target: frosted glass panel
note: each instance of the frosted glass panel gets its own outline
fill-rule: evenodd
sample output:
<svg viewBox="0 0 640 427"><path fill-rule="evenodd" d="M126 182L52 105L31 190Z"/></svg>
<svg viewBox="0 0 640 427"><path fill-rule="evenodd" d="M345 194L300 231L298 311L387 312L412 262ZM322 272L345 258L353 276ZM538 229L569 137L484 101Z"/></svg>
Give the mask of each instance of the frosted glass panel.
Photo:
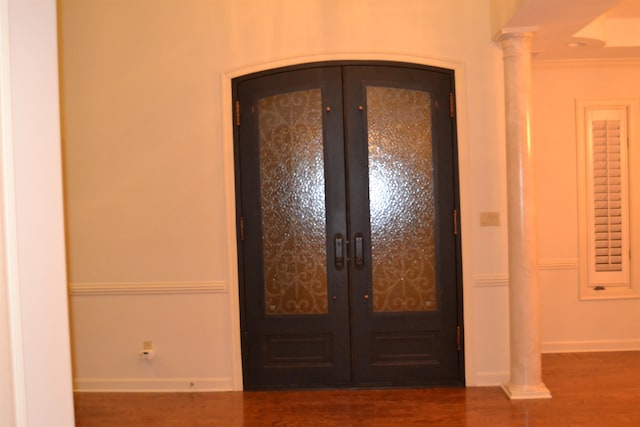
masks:
<svg viewBox="0 0 640 427"><path fill-rule="evenodd" d="M373 311L378 312L430 311L436 309L435 238L434 184L433 179L431 109L430 93L424 91L370 86L366 90L368 131L370 213L372 238Z"/></svg>
<svg viewBox="0 0 640 427"><path fill-rule="evenodd" d="M314 314L327 312L326 239L325 191L321 99L320 89L281 94L260 99L258 105L258 114L260 138L260 164L265 292L265 307L267 315Z"/></svg>

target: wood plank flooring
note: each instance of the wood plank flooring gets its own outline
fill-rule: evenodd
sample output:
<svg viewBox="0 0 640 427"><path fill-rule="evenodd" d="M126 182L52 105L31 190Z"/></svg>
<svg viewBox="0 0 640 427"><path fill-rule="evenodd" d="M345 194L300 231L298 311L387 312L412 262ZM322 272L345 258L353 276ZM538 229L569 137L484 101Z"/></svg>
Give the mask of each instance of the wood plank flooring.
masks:
<svg viewBox="0 0 640 427"><path fill-rule="evenodd" d="M451 426L546 426L640 426L640 352L609 352L604 353L576 353L543 355L543 380L553 395L553 399L518 401L510 401L499 387L479 387L436 389L354 390L277 392L160 393L75 393L76 425L80 427L173 426L314 426Z"/></svg>

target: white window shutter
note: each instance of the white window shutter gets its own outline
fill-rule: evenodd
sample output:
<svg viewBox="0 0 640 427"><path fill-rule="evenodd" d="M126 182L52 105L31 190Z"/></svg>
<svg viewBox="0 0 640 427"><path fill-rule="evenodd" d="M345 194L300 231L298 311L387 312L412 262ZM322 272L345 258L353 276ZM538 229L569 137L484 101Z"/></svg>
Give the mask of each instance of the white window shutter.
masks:
<svg viewBox="0 0 640 427"><path fill-rule="evenodd" d="M588 275L589 287L597 289L621 286L628 287L630 275L629 268L629 225L627 125L625 108L607 108L605 109L589 109L586 116L587 192L589 262Z"/></svg>

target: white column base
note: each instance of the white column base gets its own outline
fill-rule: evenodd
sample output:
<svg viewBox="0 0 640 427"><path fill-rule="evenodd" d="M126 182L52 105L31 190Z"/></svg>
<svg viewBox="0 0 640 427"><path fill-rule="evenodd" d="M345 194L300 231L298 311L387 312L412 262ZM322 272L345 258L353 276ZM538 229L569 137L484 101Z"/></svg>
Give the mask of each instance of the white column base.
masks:
<svg viewBox="0 0 640 427"><path fill-rule="evenodd" d="M519 386L510 384L506 384L502 385L502 389L511 400L538 399L547 399L552 397L550 391L543 383L535 386Z"/></svg>

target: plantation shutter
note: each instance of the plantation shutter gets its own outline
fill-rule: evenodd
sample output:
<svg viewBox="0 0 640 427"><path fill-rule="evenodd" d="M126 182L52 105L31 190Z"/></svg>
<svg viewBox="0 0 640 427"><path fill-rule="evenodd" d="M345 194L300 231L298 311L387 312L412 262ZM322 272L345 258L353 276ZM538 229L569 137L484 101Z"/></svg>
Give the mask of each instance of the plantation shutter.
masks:
<svg viewBox="0 0 640 427"><path fill-rule="evenodd" d="M625 108L591 109L587 116L587 174L589 217L589 286L601 288L612 286L629 286L629 215L627 167L627 143L626 112Z"/></svg>

